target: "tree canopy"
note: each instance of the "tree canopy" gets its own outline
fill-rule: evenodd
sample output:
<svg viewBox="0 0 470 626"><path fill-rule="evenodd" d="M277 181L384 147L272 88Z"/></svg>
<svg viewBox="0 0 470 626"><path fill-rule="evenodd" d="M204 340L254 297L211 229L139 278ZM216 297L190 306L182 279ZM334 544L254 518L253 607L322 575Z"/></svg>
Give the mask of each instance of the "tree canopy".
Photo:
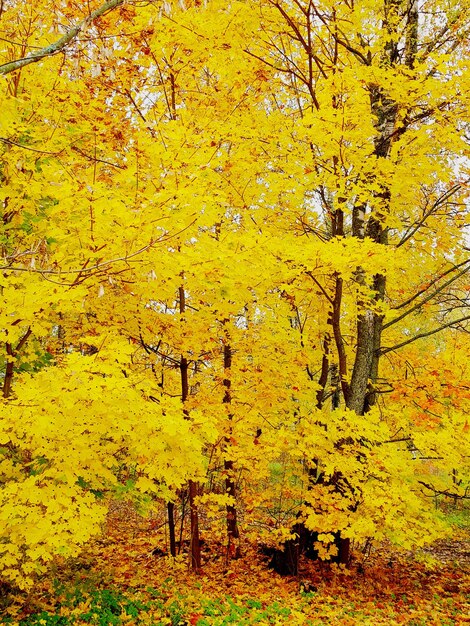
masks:
<svg viewBox="0 0 470 626"><path fill-rule="evenodd" d="M387 538L405 548L431 540L446 530L432 503L437 494L469 498L469 320L468 163L470 3L439 0L278 0L190 1L28 2L5 0L0 5L0 135L2 403L0 429L0 560L4 577L26 587L55 555L73 555L101 527L109 496L132 498L143 507L167 502L170 537L173 513L189 487L193 568L201 566L198 546L201 511L208 536L227 537L230 554L239 549L240 536L279 545L295 537L299 523L315 534L315 549L325 559L349 549L349 541Z"/></svg>

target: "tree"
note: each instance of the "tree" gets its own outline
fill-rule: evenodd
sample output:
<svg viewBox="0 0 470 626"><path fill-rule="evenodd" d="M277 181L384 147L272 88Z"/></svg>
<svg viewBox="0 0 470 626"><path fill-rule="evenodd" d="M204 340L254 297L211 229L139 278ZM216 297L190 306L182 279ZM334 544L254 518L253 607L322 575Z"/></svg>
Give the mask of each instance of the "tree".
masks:
<svg viewBox="0 0 470 626"><path fill-rule="evenodd" d="M381 356L405 343L383 347L384 331L441 294L442 285L448 286L468 271L468 256L456 247L461 231L460 217L466 212L462 193L468 178L464 167L456 181L455 160L465 147L462 125L465 117L465 99L459 100L462 65L462 37L467 28L467 7L457 14L442 8L443 24L428 20L425 6L419 12L417 2L386 1L369 5L366 24L363 3L264 2L264 40L246 49L249 54L266 62L280 82L273 100L290 121L297 118L290 130L292 145L301 144L293 159L302 159L309 178L296 176L295 183L304 187L303 209L298 209L293 228L302 229L306 236L327 240L332 255L335 246L342 246L349 266L345 272L334 263L326 283L318 279L305 262L305 270L329 305L329 317L324 339L325 351L318 383L326 390L330 361L338 370L340 391L345 405L359 415L367 413L380 392L379 365ZM438 288L425 298L422 290L411 287L405 302L393 294L395 277L391 271L391 250L399 249L438 276ZM357 313L357 327L353 328L344 320L352 304L346 302L346 290L355 292L353 305ZM278 166L283 180L287 178L290 157L283 154ZM455 327L469 319L465 309L462 315L447 319L447 327ZM433 51L446 49L446 72L441 69ZM353 350L348 350L344 327L353 338ZM415 172L417 166L421 169L413 180L405 172ZM406 311L393 317L395 306ZM367 257L379 262L366 267ZM446 221L445 229L437 225L442 218ZM423 335L417 332L407 343ZM320 206L325 217L318 219ZM443 328L438 322L432 332ZM445 138L437 131L445 128ZM392 317L385 325L385 315ZM343 480L338 473L333 480Z"/></svg>

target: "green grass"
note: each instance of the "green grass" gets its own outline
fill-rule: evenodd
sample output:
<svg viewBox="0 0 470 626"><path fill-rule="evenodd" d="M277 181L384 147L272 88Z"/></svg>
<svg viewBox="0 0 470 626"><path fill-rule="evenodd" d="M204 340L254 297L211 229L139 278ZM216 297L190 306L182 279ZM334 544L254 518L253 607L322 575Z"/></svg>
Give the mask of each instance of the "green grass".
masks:
<svg viewBox="0 0 470 626"><path fill-rule="evenodd" d="M62 596L54 612L44 611L32 614L18 622L19 626L67 626L77 623L84 623L96 626L118 626L132 618L133 623L139 624L139 615L155 608L163 608L154 600L143 600L132 595L127 596L115 589L97 589L88 593L81 586L67 589L61 588ZM6 624L14 623L14 619L10 618L2 622Z"/></svg>
<svg viewBox="0 0 470 626"><path fill-rule="evenodd" d="M456 508L449 508L446 512L446 518L449 524L461 530L466 530L470 528L470 507L464 507L460 508L454 507Z"/></svg>
<svg viewBox="0 0 470 626"><path fill-rule="evenodd" d="M58 602L54 611L41 611L17 621L9 617L1 623L22 626L71 626L75 624L89 624L93 626L119 626L123 624L152 624L156 626L161 623L177 626L188 623L189 618L198 626L227 626L231 624L246 625L287 623L291 611L279 602L267 603L251 598L233 600L229 595L222 599L204 599L196 610L189 600L176 592L168 598L168 590L161 591L150 588L135 591L129 590L125 593L113 588L97 589L90 591L82 586L77 586L66 588L61 584L57 589L58 593Z"/></svg>

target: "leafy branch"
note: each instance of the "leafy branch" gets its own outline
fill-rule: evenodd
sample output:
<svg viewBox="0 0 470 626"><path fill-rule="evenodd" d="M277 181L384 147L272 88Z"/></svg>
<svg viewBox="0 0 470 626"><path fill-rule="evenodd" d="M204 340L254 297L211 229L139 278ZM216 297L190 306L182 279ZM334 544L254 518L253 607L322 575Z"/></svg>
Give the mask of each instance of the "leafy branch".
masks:
<svg viewBox="0 0 470 626"><path fill-rule="evenodd" d="M100 7L93 11L83 20L55 42L25 57L0 65L0 75L6 75L27 65L38 62L47 57L55 54L65 49L67 45L75 39L79 33L101 16L123 4L125 0L109 0Z"/></svg>
<svg viewBox="0 0 470 626"><path fill-rule="evenodd" d="M464 265L464 269L459 272L451 278L435 289L432 293L428 295L422 300L409 309L402 313L402 314L383 325L383 330L403 319L418 309L431 300L448 286L453 283L459 278L465 274L470 270L470 259L466 259L465 261L451 268L444 273L431 284L433 284L447 275L455 271ZM429 285L419 291L406 301L395 308L399 309L409 304L421 295L423 295L431 285Z"/></svg>
<svg viewBox="0 0 470 626"><path fill-rule="evenodd" d="M449 327L455 326L455 325L470 319L470 314L460 318L449 322L429 331L415 335L404 341L394 346L390 347L385 347L378 350L379 354L382 355L392 351L398 350L398 349L407 345L419 339L431 336Z"/></svg>
<svg viewBox="0 0 470 626"><path fill-rule="evenodd" d="M429 484L420 480L417 482L427 489L432 492L433 496L442 495L456 499L470 499L470 494L468 493L470 488L467 486L463 494L459 494L455 492L452 492L448 490L440 490Z"/></svg>
<svg viewBox="0 0 470 626"><path fill-rule="evenodd" d="M88 273L108 266L118 262L127 262L131 259L154 247L156 245L169 240L185 231L189 228L196 222L196 217L192 222L179 231L159 238L142 247L136 251L123 256L96 263L95 265L76 269L64 270L52 270L38 269L31 267L26 267L6 265L0 266L0 270L17 271L36 273L43 275L56 275L79 274Z"/></svg>

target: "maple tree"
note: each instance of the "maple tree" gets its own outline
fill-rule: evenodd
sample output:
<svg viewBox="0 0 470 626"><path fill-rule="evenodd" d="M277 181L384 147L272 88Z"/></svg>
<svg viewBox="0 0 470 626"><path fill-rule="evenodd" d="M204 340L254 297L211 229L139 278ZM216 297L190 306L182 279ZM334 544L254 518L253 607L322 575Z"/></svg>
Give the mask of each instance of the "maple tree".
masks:
<svg viewBox="0 0 470 626"><path fill-rule="evenodd" d="M390 538L407 548L444 532L429 495L468 496L468 289L467 194L468 172L468 3L452 7L438 0L285 1L144 3L114 0L84 5L57 0L53 7L10 0L1 4L1 143L3 395L1 431L2 564L6 578L27 586L56 554L74 554L101 527L109 495L133 497L143 506L154 500L166 503L172 554L176 554L176 515L189 491L191 563L200 569L199 512L212 537L225 537L228 558L240 552L240 536L251 537L285 548L296 572L300 535L308 530L316 555L348 561L350 540Z"/></svg>

